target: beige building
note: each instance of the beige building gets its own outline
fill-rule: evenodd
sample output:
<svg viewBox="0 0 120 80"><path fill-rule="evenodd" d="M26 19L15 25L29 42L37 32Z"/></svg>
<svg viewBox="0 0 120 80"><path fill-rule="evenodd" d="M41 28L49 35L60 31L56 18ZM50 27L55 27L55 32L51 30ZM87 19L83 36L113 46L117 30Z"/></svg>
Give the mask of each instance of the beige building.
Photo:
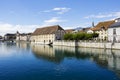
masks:
<svg viewBox="0 0 120 80"><path fill-rule="evenodd" d="M32 43L43 44L51 44L56 40L62 40L64 36L65 32L63 28L58 25L53 25L55 26L50 26L41 28L37 28L33 33L31 39Z"/></svg>
<svg viewBox="0 0 120 80"><path fill-rule="evenodd" d="M30 40L31 36L31 33L22 33L22 34L17 31L16 36L16 41L28 41L28 42L32 40Z"/></svg>
<svg viewBox="0 0 120 80"><path fill-rule="evenodd" d="M91 34L93 30L93 34L94 32L99 34L99 38L97 39L103 40L107 40L108 36L108 28L109 28L111 24L115 23L115 21L113 20L109 21L100 22L94 27L90 29L88 33L90 32Z"/></svg>

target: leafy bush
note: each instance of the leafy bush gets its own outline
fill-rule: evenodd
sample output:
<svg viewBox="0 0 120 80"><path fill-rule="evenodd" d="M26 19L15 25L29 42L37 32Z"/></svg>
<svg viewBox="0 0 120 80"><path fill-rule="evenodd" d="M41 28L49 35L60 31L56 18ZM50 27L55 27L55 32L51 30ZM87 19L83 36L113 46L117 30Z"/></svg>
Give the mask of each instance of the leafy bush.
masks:
<svg viewBox="0 0 120 80"><path fill-rule="evenodd" d="M92 39L98 37L98 34L96 33L91 34L83 33L68 33L64 35L64 40L87 40Z"/></svg>
<svg viewBox="0 0 120 80"><path fill-rule="evenodd" d="M73 34L69 33L68 33L64 35L64 40L73 40Z"/></svg>
<svg viewBox="0 0 120 80"><path fill-rule="evenodd" d="M96 33L91 34L93 35L93 38L95 38L99 36L99 35L100 34Z"/></svg>

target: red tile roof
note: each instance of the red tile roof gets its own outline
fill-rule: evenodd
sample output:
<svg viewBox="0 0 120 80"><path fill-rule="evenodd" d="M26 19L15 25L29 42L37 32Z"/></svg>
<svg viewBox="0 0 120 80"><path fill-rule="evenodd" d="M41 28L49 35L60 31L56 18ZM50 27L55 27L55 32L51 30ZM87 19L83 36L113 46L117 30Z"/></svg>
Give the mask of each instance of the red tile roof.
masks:
<svg viewBox="0 0 120 80"><path fill-rule="evenodd" d="M33 33L32 35L38 35L51 34L56 34L54 33L58 30L62 30L64 29L59 26L60 25L55 25L53 26L49 26L41 28L37 28Z"/></svg>
<svg viewBox="0 0 120 80"><path fill-rule="evenodd" d="M113 20L112 20L110 21L99 22L95 27L91 28L91 30L96 31L101 30L101 29L103 26L106 31L110 26L112 24L116 22Z"/></svg>

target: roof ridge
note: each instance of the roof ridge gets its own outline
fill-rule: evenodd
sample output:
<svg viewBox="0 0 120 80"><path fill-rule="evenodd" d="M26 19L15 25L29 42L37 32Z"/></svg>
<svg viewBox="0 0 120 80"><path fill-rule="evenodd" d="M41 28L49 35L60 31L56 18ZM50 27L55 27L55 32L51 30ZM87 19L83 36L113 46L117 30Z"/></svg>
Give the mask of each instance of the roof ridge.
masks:
<svg viewBox="0 0 120 80"><path fill-rule="evenodd" d="M114 21L116 20L110 20L108 21L102 21L98 23L110 22Z"/></svg>
<svg viewBox="0 0 120 80"><path fill-rule="evenodd" d="M40 27L40 30L42 28L46 28L53 27L60 26L58 25L54 25L52 26L48 26ZM37 29L39 29L38 27Z"/></svg>
<svg viewBox="0 0 120 80"><path fill-rule="evenodd" d="M109 29L107 28L110 27L111 24L115 23L115 20L110 20L108 21L100 22L94 27L90 29L93 30L100 30L102 27L103 25L105 29Z"/></svg>
<svg viewBox="0 0 120 80"><path fill-rule="evenodd" d="M54 26L50 26L38 28L35 30L33 34L37 35L42 34L52 34L56 32L56 31L60 29L61 30L65 30L63 28L58 25L52 25Z"/></svg>

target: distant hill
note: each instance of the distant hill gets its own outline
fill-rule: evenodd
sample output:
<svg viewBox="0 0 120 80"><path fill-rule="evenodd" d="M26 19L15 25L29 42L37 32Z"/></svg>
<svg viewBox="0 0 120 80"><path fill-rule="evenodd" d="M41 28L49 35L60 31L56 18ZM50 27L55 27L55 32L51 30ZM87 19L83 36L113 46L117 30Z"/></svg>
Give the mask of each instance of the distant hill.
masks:
<svg viewBox="0 0 120 80"><path fill-rule="evenodd" d="M75 28L75 30L82 30L84 28L80 27L76 27L78 28Z"/></svg>

